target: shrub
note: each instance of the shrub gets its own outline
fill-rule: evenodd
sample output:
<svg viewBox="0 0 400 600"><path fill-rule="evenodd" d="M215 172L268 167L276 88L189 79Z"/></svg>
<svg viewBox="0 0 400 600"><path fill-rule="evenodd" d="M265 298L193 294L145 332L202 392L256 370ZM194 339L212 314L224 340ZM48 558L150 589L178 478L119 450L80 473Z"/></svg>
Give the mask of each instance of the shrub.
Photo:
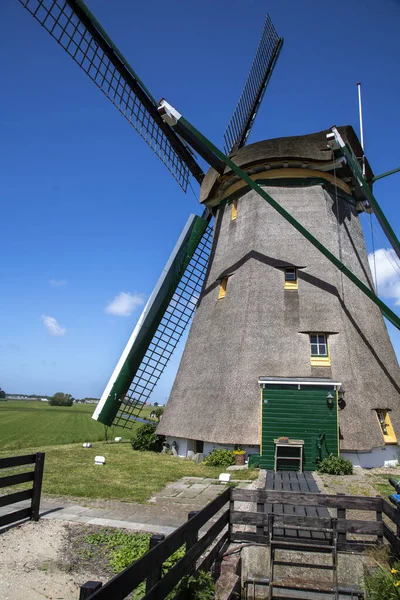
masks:
<svg viewBox="0 0 400 600"><path fill-rule="evenodd" d="M351 462L347 459L331 454L328 457L321 461L318 467L318 472L334 475L351 475L353 472L353 466Z"/></svg>
<svg viewBox="0 0 400 600"><path fill-rule="evenodd" d="M209 456L207 456L205 460L205 464L209 466L217 466L226 468L231 465L235 464L235 459L233 451L222 449L214 449Z"/></svg>
<svg viewBox="0 0 400 600"><path fill-rule="evenodd" d="M399 562L396 562L391 570L389 570L378 563L378 567L373 574L365 578L366 596L367 600L395 600L400 599L400 566Z"/></svg>
<svg viewBox="0 0 400 600"><path fill-rule="evenodd" d="M135 437L131 441L132 446L133 450L146 451L161 452L163 444L165 440L165 436L157 435L156 430L156 426L151 423L140 425L140 427L136 430Z"/></svg>
<svg viewBox="0 0 400 600"><path fill-rule="evenodd" d="M188 600L215 600L215 587L213 579L211 575L203 571L200 571L194 575L184 577L180 582L174 592L174 597L183 597Z"/></svg>
<svg viewBox="0 0 400 600"><path fill-rule="evenodd" d="M71 394L66 394L61 392L57 392L49 401L49 405L54 406L72 406L74 400Z"/></svg>

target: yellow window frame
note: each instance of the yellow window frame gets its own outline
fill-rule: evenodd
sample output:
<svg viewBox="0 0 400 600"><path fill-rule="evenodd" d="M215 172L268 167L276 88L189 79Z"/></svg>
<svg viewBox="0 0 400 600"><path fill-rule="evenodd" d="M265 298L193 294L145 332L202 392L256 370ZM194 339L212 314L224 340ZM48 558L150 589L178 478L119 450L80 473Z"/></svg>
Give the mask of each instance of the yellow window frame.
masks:
<svg viewBox="0 0 400 600"><path fill-rule="evenodd" d="M324 333L319 332L317 333L312 333L309 335L310 353L310 362L311 366L331 366L331 359L329 349L329 336ZM327 354L325 355L315 355L311 354L311 335L324 335L325 339Z"/></svg>
<svg viewBox="0 0 400 600"><path fill-rule="evenodd" d="M228 277L223 277L220 282L219 294L218 295L218 300L225 298L226 294L226 292Z"/></svg>
<svg viewBox="0 0 400 600"><path fill-rule="evenodd" d="M376 409L376 414L381 431L385 444L397 444L397 438L394 431L389 414L389 411L386 409Z"/></svg>
<svg viewBox="0 0 400 600"><path fill-rule="evenodd" d="M236 198L232 203L231 214L231 219L232 221L236 220L237 216L237 206L238 202Z"/></svg>
<svg viewBox="0 0 400 600"><path fill-rule="evenodd" d="M285 276L284 285L284 289L287 290L297 290L298 288L298 272L296 267L288 267L284 269L284 278ZM295 276L295 280L293 281L287 281L286 278L286 274L289 269L294 271Z"/></svg>

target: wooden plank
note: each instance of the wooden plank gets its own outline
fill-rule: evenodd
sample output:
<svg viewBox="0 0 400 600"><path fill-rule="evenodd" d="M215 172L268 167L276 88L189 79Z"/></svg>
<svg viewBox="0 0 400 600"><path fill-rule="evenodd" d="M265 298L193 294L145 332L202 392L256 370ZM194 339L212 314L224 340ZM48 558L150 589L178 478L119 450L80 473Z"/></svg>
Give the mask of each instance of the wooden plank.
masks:
<svg viewBox="0 0 400 600"><path fill-rule="evenodd" d="M326 519L303 516L291 515L280 515L276 514L274 517L274 525L278 528L285 528L285 526L292 526L317 529L315 528L327 529L331 529L332 527L331 519ZM234 511L230 516L230 521L235 524L258 525L265 525L268 521L268 515L251 512ZM353 523L359 523L358 521ZM360 523L364 523L362 520ZM375 524L377 522L371 522Z"/></svg>
<svg viewBox="0 0 400 600"><path fill-rule="evenodd" d="M382 499L382 509L383 513L391 519L395 524L400 526L400 512L394 508L393 508L391 504L384 499Z"/></svg>
<svg viewBox="0 0 400 600"><path fill-rule="evenodd" d="M272 504L285 504L283 503L298 505L319 507L344 508L375 511L380 509L382 499L362 496L347 496L339 497L332 495L291 492L255 490L232 488L232 496L235 501L255 502L265 500Z"/></svg>
<svg viewBox="0 0 400 600"><path fill-rule="evenodd" d="M229 521L229 510L226 510L220 518L216 521L202 538L186 553L184 557L177 562L163 577L152 590L145 594L142 600L165 600L166 596L170 593L184 575L186 575L193 567L200 556L216 538ZM124 598L119 596L115 600Z"/></svg>
<svg viewBox="0 0 400 600"><path fill-rule="evenodd" d="M31 507L30 507L16 511L13 512L6 515L0 516L0 527L2 527L18 521L23 519L28 518L31 516Z"/></svg>
<svg viewBox="0 0 400 600"><path fill-rule="evenodd" d="M303 474L296 472L290 472L289 474L291 489L291 491L296 492L301 492L300 483L300 479L303 479ZM299 505L294 507L296 515L301 516L306 516L306 510L304 506ZM303 539L311 538L311 532L304 530L298 530L298 537L305 538Z"/></svg>
<svg viewBox="0 0 400 600"><path fill-rule="evenodd" d="M383 523L383 534L384 536L395 551L398 553L400 552L400 540L391 529L385 524L387 523Z"/></svg>
<svg viewBox="0 0 400 600"><path fill-rule="evenodd" d="M33 488L21 491L2 496L0 496L0 507L7 506L24 500L31 499L33 495ZM31 511L31 506L30 509Z"/></svg>
<svg viewBox="0 0 400 600"><path fill-rule="evenodd" d="M338 532L343 533L356 533L368 535L378 535L378 536L383 534L383 521L367 521L359 520L337 519L337 528Z"/></svg>
<svg viewBox="0 0 400 600"><path fill-rule="evenodd" d="M307 483L309 490L310 493L320 493L320 491L317 485L313 476L312 472L307 471L303 473L303 475Z"/></svg>
<svg viewBox="0 0 400 600"><path fill-rule="evenodd" d="M229 540L228 536L228 532L225 532L214 546L210 552L206 557L201 563L197 569L197 571L206 571L206 572L210 571L212 566L218 557L223 547Z"/></svg>
<svg viewBox="0 0 400 600"><path fill-rule="evenodd" d="M2 488L11 486L32 481L34 480L34 471L28 471L30 472L19 473L0 478L0 489Z"/></svg>
<svg viewBox="0 0 400 600"><path fill-rule="evenodd" d="M32 454L26 455L21 456L4 458L0 458L0 469L3 469L35 463L36 459L36 454Z"/></svg>
<svg viewBox="0 0 400 600"><path fill-rule="evenodd" d="M268 544L268 536L263 536L247 532L237 532L233 533L231 541L234 542L251 542L255 543Z"/></svg>
<svg viewBox="0 0 400 600"><path fill-rule="evenodd" d="M289 471L283 471L282 474L282 482L283 490L290 492L291 490ZM283 504L283 515L293 516L295 512L295 508L293 505ZM297 530L291 529L287 529L284 533L286 537L291 538L297 538Z"/></svg>

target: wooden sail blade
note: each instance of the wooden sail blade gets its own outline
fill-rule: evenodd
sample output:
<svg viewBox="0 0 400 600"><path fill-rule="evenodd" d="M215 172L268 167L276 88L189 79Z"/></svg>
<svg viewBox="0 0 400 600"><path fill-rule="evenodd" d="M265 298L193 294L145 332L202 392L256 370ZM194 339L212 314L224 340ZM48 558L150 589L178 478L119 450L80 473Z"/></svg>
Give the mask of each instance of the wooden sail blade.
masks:
<svg viewBox="0 0 400 600"><path fill-rule="evenodd" d="M131 428L160 378L195 311L206 274L211 247L212 229L205 218L191 215L133 332L109 381L92 417L106 425L115 425Z"/></svg>
<svg viewBox="0 0 400 600"><path fill-rule="evenodd" d="M186 191L191 173L200 184L204 175L193 157L192 153L177 135L159 116L154 99L127 61L116 47L82 0L18 0L65 50L122 114L147 143L166 166L182 188Z"/></svg>
<svg viewBox="0 0 400 600"><path fill-rule="evenodd" d="M225 148L225 154L229 154L245 145L259 108L269 81L283 44L283 38L279 37L268 14L266 16L263 29L258 47L246 81L242 92L233 114L224 134Z"/></svg>

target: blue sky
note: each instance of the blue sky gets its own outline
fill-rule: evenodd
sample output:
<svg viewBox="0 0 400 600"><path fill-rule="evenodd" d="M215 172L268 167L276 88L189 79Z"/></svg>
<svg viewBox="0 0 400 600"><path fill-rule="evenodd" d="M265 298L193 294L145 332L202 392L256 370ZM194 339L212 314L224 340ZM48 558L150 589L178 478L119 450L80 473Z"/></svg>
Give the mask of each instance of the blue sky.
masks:
<svg viewBox="0 0 400 600"><path fill-rule="evenodd" d="M2 148L0 179L1 250L0 259L0 386L9 392L48 394L61 390L79 397L100 395L138 318L144 301L149 295L190 212L201 212L195 194L184 194L153 153L86 76L16 0L3 0L0 12L0 50L2 58L2 93L0 97L0 137ZM296 1L225 0L133 2L129 0L89 0L89 6L156 98L164 97L217 144L222 146L222 135L239 96L254 53L267 10L285 44L249 141L318 131L332 125L352 124L358 132L357 81L362 81L366 152L376 174L400 166L398 135L400 128L399 36L400 2L396 0L350 0L344 5L311 0ZM374 189L385 213L399 235L399 174L377 183ZM393 309L400 300L399 277L385 254L377 255L381 274L380 288L385 300ZM154 398L164 403L179 360L178 354ZM396 351L400 355L400 333L389 328ZM378 234L377 248L389 248L382 235ZM367 247L371 250L370 234L366 233Z"/></svg>

